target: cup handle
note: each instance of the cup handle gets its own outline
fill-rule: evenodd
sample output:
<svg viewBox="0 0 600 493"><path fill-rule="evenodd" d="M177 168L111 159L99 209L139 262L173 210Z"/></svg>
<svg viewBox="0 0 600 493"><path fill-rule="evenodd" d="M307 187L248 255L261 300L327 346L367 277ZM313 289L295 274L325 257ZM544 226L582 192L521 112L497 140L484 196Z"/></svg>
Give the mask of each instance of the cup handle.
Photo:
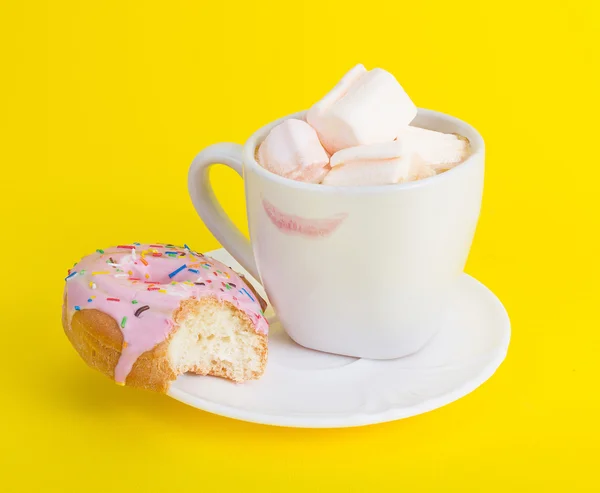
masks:
<svg viewBox="0 0 600 493"><path fill-rule="evenodd" d="M210 231L221 244L256 280L260 280L250 242L231 221L217 200L210 182L209 174L210 167L216 164L224 164L233 169L243 178L243 158L241 145L232 143L220 143L209 146L197 154L190 166L188 174L188 191L196 211Z"/></svg>

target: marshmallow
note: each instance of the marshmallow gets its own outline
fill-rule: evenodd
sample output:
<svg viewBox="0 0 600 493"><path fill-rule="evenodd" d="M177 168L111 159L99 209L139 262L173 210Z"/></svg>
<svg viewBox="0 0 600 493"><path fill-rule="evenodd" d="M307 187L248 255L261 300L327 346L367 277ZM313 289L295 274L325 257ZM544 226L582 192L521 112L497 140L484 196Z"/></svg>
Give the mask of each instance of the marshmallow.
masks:
<svg viewBox="0 0 600 493"><path fill-rule="evenodd" d="M344 149L333 155L330 162L331 170L325 177L323 181L323 185L352 186L364 186L393 184L407 179L411 169L411 161L402 155L401 143L396 141L379 144L375 144Z"/></svg>
<svg viewBox="0 0 600 493"><path fill-rule="evenodd" d="M259 148L257 157L260 164L269 171L284 177L299 181L314 183L320 183L328 171L329 156L321 144L315 130L304 121L295 119L288 119L272 129Z"/></svg>
<svg viewBox="0 0 600 493"><path fill-rule="evenodd" d="M404 182L413 181L429 178L437 174L436 170L417 155L413 154L410 158L411 162L410 169L409 173Z"/></svg>
<svg viewBox="0 0 600 493"><path fill-rule="evenodd" d="M309 124L316 130L325 149L332 154L344 148L392 141L396 138L401 128L407 126L416 116L417 108L391 73L378 68L368 71L361 65L357 65L344 76L340 81L325 97L310 108L306 118Z"/></svg>
<svg viewBox="0 0 600 493"><path fill-rule="evenodd" d="M411 126L408 126L400 130L397 140L401 142L403 148L407 154L412 154L420 159L417 161L423 166L428 166L435 171L441 171L449 169L453 167L466 159L470 152L470 145L468 139L454 134L447 134L435 131Z"/></svg>

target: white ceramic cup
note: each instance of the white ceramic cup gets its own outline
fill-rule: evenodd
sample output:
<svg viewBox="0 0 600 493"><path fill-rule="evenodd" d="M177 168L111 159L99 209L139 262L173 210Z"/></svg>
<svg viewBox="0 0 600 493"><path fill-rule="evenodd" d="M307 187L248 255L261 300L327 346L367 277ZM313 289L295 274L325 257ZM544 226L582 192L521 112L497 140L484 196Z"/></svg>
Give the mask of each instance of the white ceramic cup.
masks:
<svg viewBox="0 0 600 493"><path fill-rule="evenodd" d="M300 345L317 350L363 358L390 359L417 352L438 330L446 313L445 301L464 268L479 217L484 177L484 141L473 127L455 118L438 112L420 109L413 125L468 137L473 153L464 163L437 176L404 184L361 187L338 187L303 183L281 177L262 168L255 159L256 150L271 129L285 118L274 122L257 131L244 145L225 143L209 146L197 155L190 167L188 179L189 192L196 210L212 233L240 264L262 283L275 312L289 336ZM250 243L232 223L216 200L209 179L209 168L217 162L231 167L244 178ZM286 117L303 119L304 112Z"/></svg>

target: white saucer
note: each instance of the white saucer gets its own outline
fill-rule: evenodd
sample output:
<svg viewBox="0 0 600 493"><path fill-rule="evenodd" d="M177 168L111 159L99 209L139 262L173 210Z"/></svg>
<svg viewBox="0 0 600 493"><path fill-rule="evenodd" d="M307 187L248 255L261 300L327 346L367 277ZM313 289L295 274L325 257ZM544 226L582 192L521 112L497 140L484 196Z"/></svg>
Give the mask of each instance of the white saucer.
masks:
<svg viewBox="0 0 600 493"><path fill-rule="evenodd" d="M220 378L182 375L171 385L169 396L202 410L237 419L264 424L295 427L326 428L359 426L401 419L436 409L465 396L491 377L506 356L510 335L510 321L504 308L495 295L479 282L465 274L461 279L451 304L453 309L437 336L417 354L396 360L378 361L333 355L303 348L292 341L286 334L270 309L265 313L271 324L269 339L269 360L266 372L259 381L237 384ZM262 289L226 251L222 249L208 254L247 276L263 295Z"/></svg>

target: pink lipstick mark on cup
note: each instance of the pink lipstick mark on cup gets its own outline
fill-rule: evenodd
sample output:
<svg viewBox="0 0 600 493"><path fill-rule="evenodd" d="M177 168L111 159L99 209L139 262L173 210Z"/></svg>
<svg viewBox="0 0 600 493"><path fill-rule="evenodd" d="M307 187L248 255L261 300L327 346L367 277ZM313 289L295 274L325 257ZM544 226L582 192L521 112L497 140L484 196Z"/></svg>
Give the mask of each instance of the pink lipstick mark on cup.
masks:
<svg viewBox="0 0 600 493"><path fill-rule="evenodd" d="M287 234L292 234L310 237L324 237L328 236L337 229L347 216L347 213L341 213L329 218L319 219L312 219L304 218L294 215L285 213L279 210L272 204L263 198L262 202L264 209L272 223L281 231Z"/></svg>

